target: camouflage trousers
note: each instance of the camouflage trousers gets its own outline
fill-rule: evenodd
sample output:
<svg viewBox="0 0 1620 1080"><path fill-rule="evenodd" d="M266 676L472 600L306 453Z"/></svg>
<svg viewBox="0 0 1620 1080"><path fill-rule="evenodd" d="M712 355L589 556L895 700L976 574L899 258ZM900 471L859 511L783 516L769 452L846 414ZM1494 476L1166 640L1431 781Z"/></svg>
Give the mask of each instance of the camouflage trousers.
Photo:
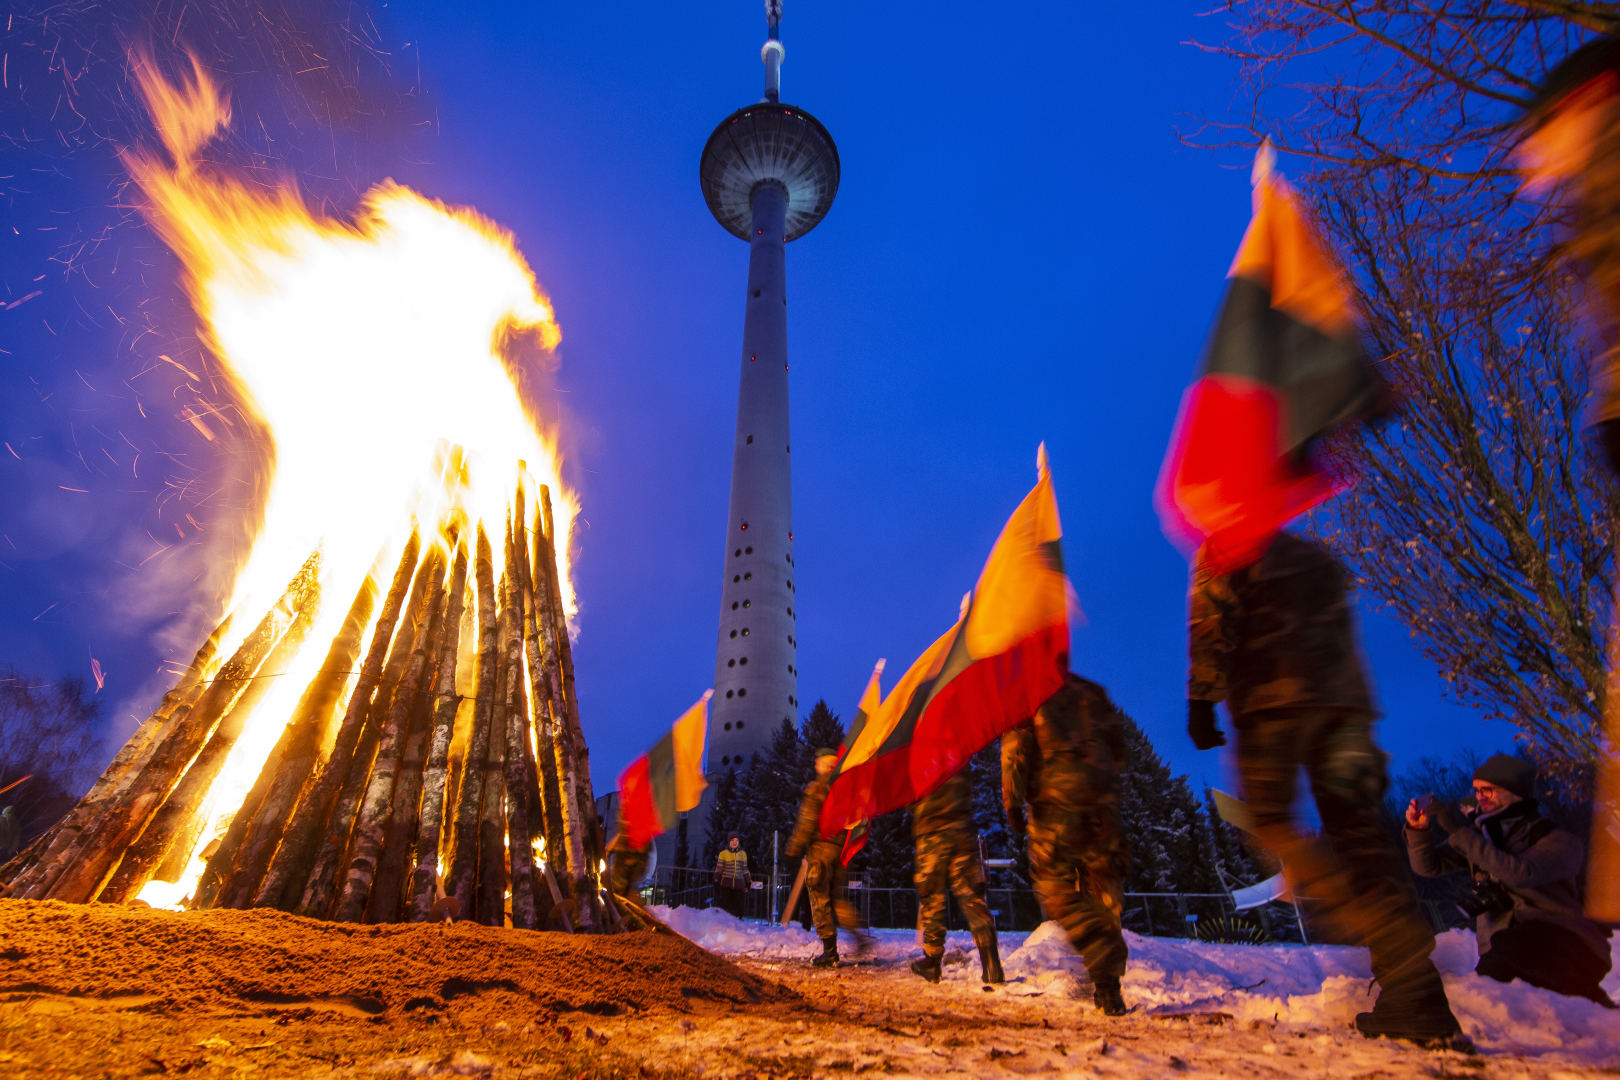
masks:
<svg viewBox="0 0 1620 1080"><path fill-rule="evenodd" d="M650 860L649 851L633 851L627 846L610 852L609 883L610 892L615 895L628 897L634 899L632 892L634 886L644 875Z"/></svg>
<svg viewBox="0 0 1620 1080"><path fill-rule="evenodd" d="M1046 815L1056 819L1048 822L1037 807L1029 832L1029 862L1035 889L1046 917L1061 924L1073 948L1082 957L1093 980L1121 978L1124 974L1129 951L1122 932L1123 883L1128 866L1128 854L1115 803L1103 803Z"/></svg>
<svg viewBox="0 0 1620 1080"><path fill-rule="evenodd" d="M840 927L858 933L864 929L863 919L847 895L848 873L841 859L841 845L818 841L807 854L806 888L816 934L823 939L834 937Z"/></svg>
<svg viewBox="0 0 1620 1080"><path fill-rule="evenodd" d="M1398 983L1439 983L1430 959L1435 939L1409 880L1404 856L1386 830L1381 811L1387 784L1386 757L1371 738L1372 717L1360 711L1300 708L1264 710L1237 719L1237 761L1256 839L1284 864L1293 891L1307 901L1307 911L1340 935L1369 947L1374 975L1385 990ZM1323 825L1319 838L1299 827L1292 810L1300 768L1304 769Z"/></svg>
<svg viewBox="0 0 1620 1080"><path fill-rule="evenodd" d="M946 933L947 892L955 895L976 943L994 939L994 925L985 898L986 883L976 844L971 834L963 830L946 829L917 837L914 881L918 895L924 954L931 957L943 956Z"/></svg>

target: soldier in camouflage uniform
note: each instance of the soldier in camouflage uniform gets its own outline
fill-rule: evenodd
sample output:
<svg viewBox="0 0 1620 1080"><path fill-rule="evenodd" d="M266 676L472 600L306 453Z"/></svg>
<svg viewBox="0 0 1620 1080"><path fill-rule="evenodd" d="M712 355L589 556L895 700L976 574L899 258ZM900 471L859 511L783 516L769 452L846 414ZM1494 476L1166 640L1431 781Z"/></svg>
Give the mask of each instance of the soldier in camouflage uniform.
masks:
<svg viewBox="0 0 1620 1080"><path fill-rule="evenodd" d="M847 871L840 856L849 830L841 830L828 839L820 836L819 825L821 811L831 785L831 775L837 763L837 753L829 747L815 750L816 775L806 787L795 830L786 848L789 860L803 854L806 859L806 886L815 929L823 944L823 953L813 959L812 964L817 967L836 966L838 962L837 931L840 926L851 931L857 939L857 955L863 954L871 944L860 915L847 896Z"/></svg>
<svg viewBox="0 0 1620 1080"><path fill-rule="evenodd" d="M1119 985L1129 957L1121 923L1124 878L1128 864L1128 852L1118 812L1118 774L1124 763L1125 747L1118 711L1102 687L1072 673L1028 723L1003 735L1001 743L1003 800L1009 824L1016 832L1028 831L1030 872L1044 913L1063 927L1073 948L1083 957L1094 986L1094 1002L1108 1016L1126 1012Z"/></svg>
<svg viewBox="0 0 1620 1080"><path fill-rule="evenodd" d="M1283 531L1253 565L1221 575L1210 571L1201 553L1195 568L1190 604L1189 734L1201 750L1225 744L1215 718L1214 703L1226 701L1236 729L1238 766L1257 840L1284 863L1296 895L1310 898L1312 913L1368 947L1381 992L1373 1011L1357 1017L1357 1027L1370 1038L1385 1035L1435 1047L1456 1047L1465 1042L1430 956L1435 940L1410 884L1403 861L1380 816L1387 783L1385 756L1371 739L1374 708L1355 640L1342 572L1329 553L1313 542ZM1309 835L1292 814L1299 768L1304 767L1322 820L1322 839Z"/></svg>
<svg viewBox="0 0 1620 1080"><path fill-rule="evenodd" d="M984 984L1004 982L994 923L985 900L986 884L975 832L971 823L971 783L968 769L963 769L912 806L914 839L916 846L914 879L919 899L924 956L910 965L913 972L933 982L940 981L946 931L947 891L955 895L968 923L980 956Z"/></svg>

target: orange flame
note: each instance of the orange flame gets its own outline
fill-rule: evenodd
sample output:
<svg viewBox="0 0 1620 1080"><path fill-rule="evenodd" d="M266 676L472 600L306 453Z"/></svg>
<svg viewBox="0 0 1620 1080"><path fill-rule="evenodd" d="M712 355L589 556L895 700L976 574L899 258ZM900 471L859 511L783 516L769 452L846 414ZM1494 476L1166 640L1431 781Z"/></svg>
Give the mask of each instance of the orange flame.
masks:
<svg viewBox="0 0 1620 1080"><path fill-rule="evenodd" d="M190 77L170 84L144 55L135 55L132 69L165 151L128 149L122 159L146 200L146 219L178 257L204 341L226 370L240 407L270 434L274 467L258 536L234 583L229 609L251 613L234 624L246 628L271 605L311 551L320 548L323 606L303 653L260 704L204 805L203 847L237 810L365 575L390 539L396 560L413 517L430 527L450 514L486 524L499 562L504 519L521 460L529 489L550 485L565 606L571 617L577 608L566 561L578 501L560 481L557 445L526 412L504 350L524 338L551 350L561 337L552 309L509 233L469 209L446 207L389 180L367 191L350 222L320 215L305 204L294 184L252 185L201 159L202 151L231 121L228 97L193 57ZM188 894L202 863L196 857L179 885L154 884L141 894L149 901L171 901Z"/></svg>

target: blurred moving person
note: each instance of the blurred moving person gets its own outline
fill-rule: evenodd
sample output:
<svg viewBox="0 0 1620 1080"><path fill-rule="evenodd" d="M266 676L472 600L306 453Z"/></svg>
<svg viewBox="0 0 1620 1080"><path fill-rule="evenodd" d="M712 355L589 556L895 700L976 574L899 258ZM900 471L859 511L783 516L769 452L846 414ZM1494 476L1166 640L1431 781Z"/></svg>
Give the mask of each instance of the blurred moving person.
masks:
<svg viewBox="0 0 1620 1080"><path fill-rule="evenodd" d="M1373 1010L1355 1018L1364 1036L1403 1039L1433 1049L1472 1048L1452 1012L1440 975L1430 959L1435 938L1380 815L1387 786L1386 757L1371 739L1375 710L1359 657L1341 569L1326 549L1287 531L1278 533L1255 563L1223 573L1212 570L1201 551L1195 565L1190 601L1189 735L1200 750L1225 744L1214 706L1225 700L1236 730L1238 768L1258 841L1283 863L1295 894L1313 900L1312 913L1368 947L1380 992ZM1304 767L1323 825L1320 840L1306 832L1293 815L1298 773Z"/></svg>
<svg viewBox="0 0 1620 1080"><path fill-rule="evenodd" d="M916 847L914 881L918 896L924 956L910 965L912 971L931 982L940 982L946 932L947 892L956 895L981 959L981 977L984 984L1004 983L994 922L985 900L986 882L972 819L970 774L965 767L912 806L914 839Z"/></svg>
<svg viewBox="0 0 1620 1080"><path fill-rule="evenodd" d="M789 860L804 855L807 864L805 881L815 930L823 945L823 952L810 962L817 967L838 966L837 932L840 926L851 931L857 940L857 955L864 955L870 944L870 937L857 910L847 896L848 875L841 856L848 830L843 828L827 839L820 835L819 823L838 758L836 750L822 746L814 752L815 775L806 786L795 830L785 850Z"/></svg>
<svg viewBox="0 0 1620 1080"><path fill-rule="evenodd" d="M1070 672L1064 685L1041 705L1031 720L1001 736L1003 801L1008 823L1015 832L1028 832L1030 876L1046 917L1059 923L1086 965L1094 987L1094 1004L1109 1017L1126 1013L1121 988L1129 951L1122 932L1123 882L1128 866L1128 849L1118 813L1119 773L1126 759L1123 732L1117 709L1101 686Z"/></svg>

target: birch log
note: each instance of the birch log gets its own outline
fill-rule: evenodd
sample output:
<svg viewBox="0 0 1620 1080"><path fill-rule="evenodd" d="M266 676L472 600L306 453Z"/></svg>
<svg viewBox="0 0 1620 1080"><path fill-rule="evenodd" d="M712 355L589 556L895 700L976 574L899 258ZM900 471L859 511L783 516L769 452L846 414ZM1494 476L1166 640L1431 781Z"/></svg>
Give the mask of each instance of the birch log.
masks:
<svg viewBox="0 0 1620 1080"><path fill-rule="evenodd" d="M336 802L354 761L371 700L381 679L394 629L417 565L420 539L414 529L406 544L377 622L360 674L350 693L333 745L308 793L299 800L297 813L291 820L249 905L289 910L299 901L310 872L311 859L325 833Z"/></svg>
<svg viewBox="0 0 1620 1080"><path fill-rule="evenodd" d="M491 548L481 525L477 534L476 562L478 639L478 670L472 725L462 772L455 818L455 846L445 892L457 900L464 915L472 913L478 872L480 818L482 806L484 766L490 742L490 723L494 709L498 662L498 632Z"/></svg>
<svg viewBox="0 0 1620 1080"><path fill-rule="evenodd" d="M449 755L460 698L456 691L456 675L460 646L460 629L466 596L468 561L465 547L458 545L451 581L445 628L437 667L432 736L424 773L421 824L418 836L416 865L411 876L409 918L413 922L427 921L437 896L439 871L439 850L443 832L443 813L449 785Z"/></svg>
<svg viewBox="0 0 1620 1080"><path fill-rule="evenodd" d="M345 879L332 913L337 921L359 921L366 910L388 824L409 721L433 650L432 632L444 599L442 553L436 548L428 554L424 568L425 583L418 606L413 604L409 656L380 734L378 751L354 827L354 835Z"/></svg>

